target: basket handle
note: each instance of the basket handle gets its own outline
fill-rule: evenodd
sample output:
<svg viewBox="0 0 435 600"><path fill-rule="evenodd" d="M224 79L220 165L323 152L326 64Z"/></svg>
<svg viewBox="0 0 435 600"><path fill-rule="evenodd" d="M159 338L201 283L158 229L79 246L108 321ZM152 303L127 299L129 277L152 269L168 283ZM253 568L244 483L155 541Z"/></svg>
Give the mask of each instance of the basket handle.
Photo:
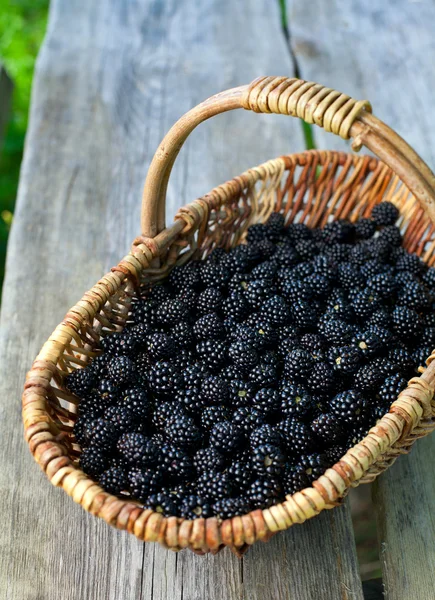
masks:
<svg viewBox="0 0 435 600"><path fill-rule="evenodd" d="M311 124L315 124L346 139L353 138L352 149L358 151L364 146L369 149L394 171L426 210L431 220L435 224L435 175L417 154L397 133L371 114L371 104L367 101L357 101L342 93L315 83L293 78L271 76L258 78L250 84L227 90L211 97L189 111L176 122L164 138L153 158L147 176L143 193L141 219L142 234L146 237L154 237L165 228L165 202L167 185L174 162L184 142L196 126L215 115L238 108L264 113L272 113L296 116Z"/></svg>

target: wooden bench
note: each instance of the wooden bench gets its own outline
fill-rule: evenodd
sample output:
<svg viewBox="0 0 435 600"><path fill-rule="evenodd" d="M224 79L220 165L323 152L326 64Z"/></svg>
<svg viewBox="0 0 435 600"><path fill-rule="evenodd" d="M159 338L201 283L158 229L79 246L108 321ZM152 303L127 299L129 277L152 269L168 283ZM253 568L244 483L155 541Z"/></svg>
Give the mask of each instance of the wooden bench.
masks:
<svg viewBox="0 0 435 600"><path fill-rule="evenodd" d="M251 549L241 561L226 550L216 556L199 557L185 551L175 554L112 529L75 506L64 493L51 487L32 459L22 438L20 399L24 376L37 352L64 314L93 283L125 254L138 231L141 190L148 165L163 134L181 114L210 94L266 74L300 75L372 102L377 115L398 130L433 167L435 163L435 126L432 114L435 75L433 26L435 14L434 4L389 0L372 9L370 3L311 0L293 0L289 18L290 39L282 31L278 3L263 0L247 3L228 0L198 2L151 0L53 0L47 36L37 63L29 128L15 217L10 239L2 311L0 350L1 378L0 469L2 527L0 531L0 597L9 600L204 600L357 600L381 597L379 581L362 587L348 502ZM403 457L379 480L374 489L385 597L389 600L433 600L435 596L435 437L419 441L410 456ZM216 118L195 131L179 159L169 186L169 221L179 207L236 174L267 159L304 148L302 125L294 119L271 115L256 116L239 111ZM313 132L318 147L343 149L344 144L318 128Z"/></svg>

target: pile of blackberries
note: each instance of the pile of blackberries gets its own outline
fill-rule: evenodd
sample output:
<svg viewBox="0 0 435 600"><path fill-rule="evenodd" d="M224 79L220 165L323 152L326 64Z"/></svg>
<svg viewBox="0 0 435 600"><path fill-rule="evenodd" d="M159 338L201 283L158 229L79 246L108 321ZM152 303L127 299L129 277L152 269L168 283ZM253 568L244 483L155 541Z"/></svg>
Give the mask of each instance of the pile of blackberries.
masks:
<svg viewBox="0 0 435 600"><path fill-rule="evenodd" d="M246 242L227 252L216 247L207 258L174 268L165 282L154 287L135 300L124 331L107 335L101 340L101 354L86 367L67 376L67 388L81 399L73 435L82 449L79 466L111 494L131 496L147 507L165 514L191 519L214 516L224 519L276 504L289 495L308 486L362 439L393 402L435 347L435 270L402 248L401 232L395 225L399 213L391 203L383 202L355 224L342 220L332 221L322 229L310 229L300 222L284 226L284 216L273 212L267 223L250 226Z"/></svg>

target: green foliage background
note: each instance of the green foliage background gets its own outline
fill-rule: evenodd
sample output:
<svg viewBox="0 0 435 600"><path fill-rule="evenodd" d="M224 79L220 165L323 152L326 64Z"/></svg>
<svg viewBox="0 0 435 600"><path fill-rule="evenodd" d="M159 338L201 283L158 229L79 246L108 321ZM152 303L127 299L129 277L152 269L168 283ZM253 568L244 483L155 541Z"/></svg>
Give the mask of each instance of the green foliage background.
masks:
<svg viewBox="0 0 435 600"><path fill-rule="evenodd" d="M19 172L23 153L24 141L27 127L32 79L36 57L46 29L48 9L48 0L3 0L0 4L0 59L7 70L14 83L14 88L11 113L0 155L0 293L3 279L7 240L13 214L18 184Z"/></svg>

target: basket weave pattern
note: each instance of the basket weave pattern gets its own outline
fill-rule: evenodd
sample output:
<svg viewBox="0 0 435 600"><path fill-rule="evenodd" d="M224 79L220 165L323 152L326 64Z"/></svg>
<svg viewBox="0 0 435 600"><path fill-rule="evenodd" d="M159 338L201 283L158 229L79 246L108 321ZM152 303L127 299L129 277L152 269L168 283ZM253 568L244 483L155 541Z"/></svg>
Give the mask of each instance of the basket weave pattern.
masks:
<svg viewBox="0 0 435 600"><path fill-rule="evenodd" d="M134 240L130 253L95 285L65 316L43 347L27 376L23 397L23 416L26 440L34 457L54 485L61 487L84 508L117 528L128 530L144 541L156 541L173 550L189 548L200 554L217 551L228 545L238 556L257 540L266 541L275 533L317 515L322 509L335 507L352 486L372 481L401 455L408 452L415 441L435 429L434 377L435 365L429 366L420 377L413 378L385 416L370 431L364 440L348 451L344 457L308 488L286 498L281 504L221 522L217 518L186 520L146 510L127 496L121 499L107 493L78 468L79 449L72 432L80 400L65 389L64 379L73 369L85 367L98 352L100 337L123 329L127 320L132 299L140 288L165 278L172 267L193 258L203 258L216 247L229 248L243 242L248 227L253 223L266 221L272 211L283 213L286 223L302 222L312 227L322 226L331 219L344 218L354 221L369 214L373 206L383 200L389 200L399 208L405 247L431 265L435 262L435 229L425 209L391 169L375 158L328 151L308 151L271 160L223 184L179 211L172 226L166 229L157 223L157 235L148 235L155 225L152 221L142 227L143 235ZM368 104L355 102L333 120L347 102L338 104L331 113L330 106L344 95L318 86L298 81L299 94L311 94L301 108L288 90L294 81L283 78L264 78L243 91L242 105L263 112L281 112L298 115L311 122L328 121L328 128L347 138L358 113ZM315 93L320 96L315 107L306 105ZM165 171L167 180L174 158ZM330 103L319 108L325 97ZM429 365L435 358L433 353L428 359Z"/></svg>

